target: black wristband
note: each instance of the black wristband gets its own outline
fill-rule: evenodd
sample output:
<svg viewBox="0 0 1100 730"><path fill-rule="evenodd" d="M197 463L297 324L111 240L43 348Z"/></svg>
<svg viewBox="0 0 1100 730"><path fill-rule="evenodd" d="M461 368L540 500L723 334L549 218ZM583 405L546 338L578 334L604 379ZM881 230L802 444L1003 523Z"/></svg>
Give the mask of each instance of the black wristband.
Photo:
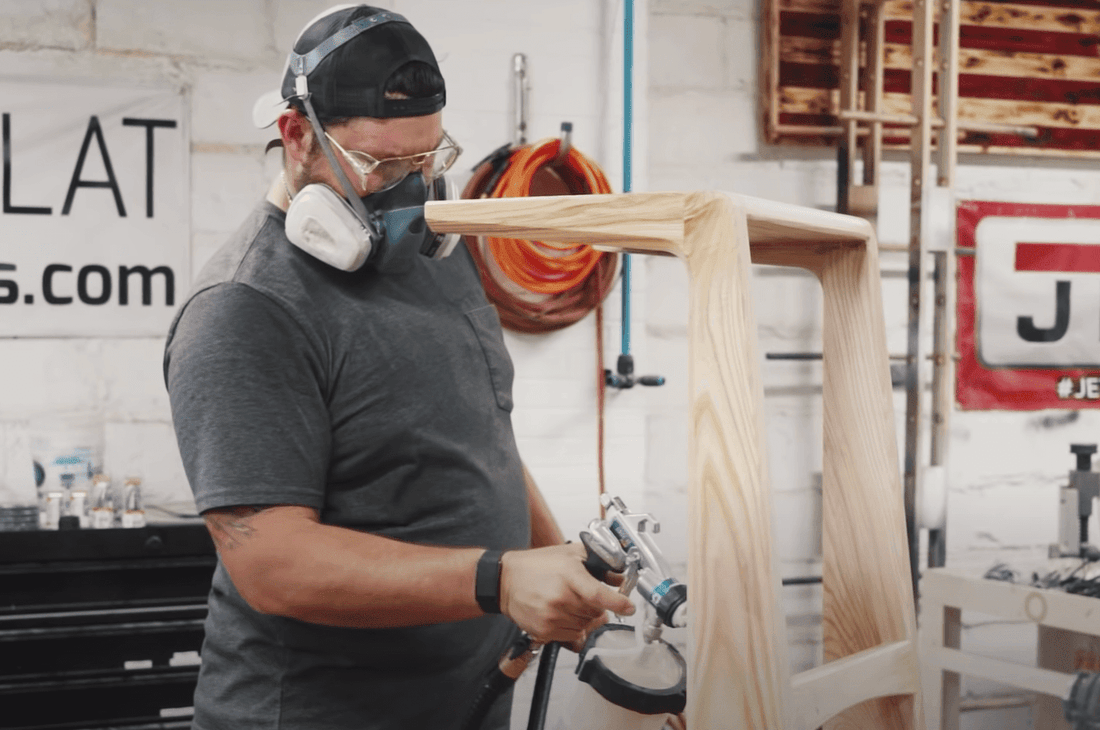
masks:
<svg viewBox="0 0 1100 730"><path fill-rule="evenodd" d="M478 604L485 613L497 614L501 613L499 597L501 571L502 567L501 560L503 551L489 549L485 551L479 559L477 564L475 582L475 596Z"/></svg>

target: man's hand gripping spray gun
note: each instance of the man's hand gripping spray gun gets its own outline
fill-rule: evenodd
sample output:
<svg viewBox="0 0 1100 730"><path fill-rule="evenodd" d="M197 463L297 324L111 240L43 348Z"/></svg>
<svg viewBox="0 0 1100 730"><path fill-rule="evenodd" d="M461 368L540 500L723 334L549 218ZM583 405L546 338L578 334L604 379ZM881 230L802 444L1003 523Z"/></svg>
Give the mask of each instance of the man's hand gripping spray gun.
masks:
<svg viewBox="0 0 1100 730"><path fill-rule="evenodd" d="M580 537L588 552L586 567L597 577L608 571L624 574L620 592L627 596L635 587L652 609L643 629L644 640L648 643L659 638L662 624L673 628L686 627L687 611L687 586L673 578L670 569L652 535L660 532L659 522L647 513L629 513L622 499L604 494L600 498L605 511L605 518L592 521Z"/></svg>
<svg viewBox="0 0 1100 730"><path fill-rule="evenodd" d="M585 567L596 578L602 580L608 572L622 574L623 580L618 590L625 596L636 588L648 603L647 618L640 630L643 641L650 643L659 639L663 625L675 628L687 626L687 586L675 579L652 535L659 532L659 522L649 513L629 513L622 499L605 494L600 497L606 517L592 521L579 536L587 551ZM535 641L524 631L504 653L485 681L462 726L462 730L476 730L497 698L512 686L539 654L544 645ZM549 689L539 693L538 682L549 682L552 669L540 665L536 686L536 697L548 697ZM541 727L546 708L537 709L533 705L530 728Z"/></svg>

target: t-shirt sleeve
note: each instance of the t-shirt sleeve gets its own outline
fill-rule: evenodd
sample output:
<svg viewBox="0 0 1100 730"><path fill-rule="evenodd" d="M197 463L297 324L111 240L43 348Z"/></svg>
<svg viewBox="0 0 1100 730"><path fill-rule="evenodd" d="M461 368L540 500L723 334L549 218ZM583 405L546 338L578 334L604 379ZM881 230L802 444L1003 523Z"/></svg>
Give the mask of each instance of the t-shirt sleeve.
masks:
<svg viewBox="0 0 1100 730"><path fill-rule="evenodd" d="M322 510L331 444L328 410L324 396L324 369L317 342L275 302L249 286L226 282L199 293L189 301L170 334L165 353L165 376L171 404L173 421L184 466L199 511L234 505L295 504Z"/></svg>

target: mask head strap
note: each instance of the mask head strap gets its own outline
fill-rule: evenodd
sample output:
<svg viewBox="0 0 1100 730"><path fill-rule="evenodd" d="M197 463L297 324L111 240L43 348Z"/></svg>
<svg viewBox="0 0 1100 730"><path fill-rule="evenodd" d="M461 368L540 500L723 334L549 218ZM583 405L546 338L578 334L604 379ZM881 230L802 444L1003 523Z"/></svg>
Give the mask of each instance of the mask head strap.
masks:
<svg viewBox="0 0 1100 730"><path fill-rule="evenodd" d="M308 76L330 54L338 48L367 30L382 24L395 21L408 22L403 16L389 11L383 11L368 17L357 19L334 34L305 54L298 54L292 51L288 58L288 65L297 77Z"/></svg>
<svg viewBox="0 0 1100 730"><path fill-rule="evenodd" d="M314 110L306 86L306 79L305 75L299 75L296 80L296 90L303 103L309 120L315 135L331 167L345 194L347 201L363 228L364 232L368 237L373 248L379 244L381 235L377 228L375 219L371 216L339 163Z"/></svg>

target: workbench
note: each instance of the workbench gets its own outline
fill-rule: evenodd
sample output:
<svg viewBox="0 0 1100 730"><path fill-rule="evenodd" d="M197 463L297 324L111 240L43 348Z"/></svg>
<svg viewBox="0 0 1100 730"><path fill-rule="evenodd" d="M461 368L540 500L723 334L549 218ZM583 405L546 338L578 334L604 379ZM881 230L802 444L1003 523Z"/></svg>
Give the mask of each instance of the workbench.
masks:
<svg viewBox="0 0 1100 730"><path fill-rule="evenodd" d="M983 578L967 572L948 568L925 569L920 582L920 636L922 683L925 701L925 716L928 730L957 730L959 726L960 675L964 674L1001 683L1041 695L1035 706L1034 727L1050 730L1069 728L1061 713L1061 700L1069 695L1077 669L1091 669L1073 666L1080 654L1075 657L1071 647L1074 642L1091 641L1100 634L1100 600L1055 589L1036 588L1030 585ZM1035 624L1039 630L1038 666L1023 665L970 653L960 648L962 611L972 611L1010 621Z"/></svg>

